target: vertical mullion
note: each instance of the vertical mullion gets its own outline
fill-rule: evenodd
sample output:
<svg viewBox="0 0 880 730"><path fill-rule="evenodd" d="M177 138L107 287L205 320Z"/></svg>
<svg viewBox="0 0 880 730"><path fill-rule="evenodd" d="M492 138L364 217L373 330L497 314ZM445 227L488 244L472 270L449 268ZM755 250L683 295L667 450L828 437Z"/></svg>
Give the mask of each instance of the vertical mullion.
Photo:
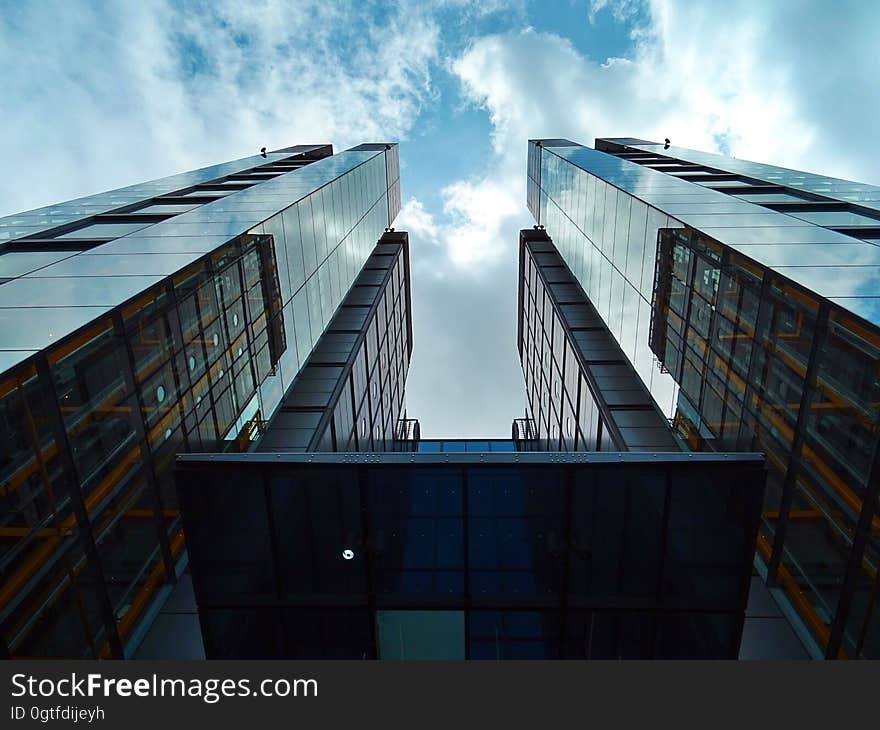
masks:
<svg viewBox="0 0 880 730"><path fill-rule="evenodd" d="M361 544L364 551L367 607L370 634L375 660L380 658L377 624L377 603L373 572L373 560L377 554L374 536L371 528L369 492L366 466L360 464L357 468L357 478L360 502L361 516Z"/></svg>
<svg viewBox="0 0 880 730"><path fill-rule="evenodd" d="M856 582L864 557L865 550L870 536L870 528L875 512L875 508L880 490L880 436L876 436L874 444L872 466L867 483L867 488L862 501L862 506L850 551L840 595L831 628L826 654L826 658L837 658L841 647L844 627L852 605Z"/></svg>
<svg viewBox="0 0 880 730"><path fill-rule="evenodd" d="M461 471L462 499L462 530L463 552L464 600L464 659L470 659L470 629L472 606L469 549L470 549L469 492L468 467L462 464Z"/></svg>
<svg viewBox="0 0 880 730"><path fill-rule="evenodd" d="M565 465L563 475L563 496L562 512L564 531L562 538L562 557L563 561L560 587L559 606L559 620L558 629L559 633L556 659L563 659L565 652L565 634L566 636L570 584L571 556L573 550L572 527L572 515L574 466Z"/></svg>
<svg viewBox="0 0 880 730"><path fill-rule="evenodd" d="M44 381L52 403L47 414L52 426L59 454L67 479L72 508L79 528L79 536L87 561L87 569L91 569L97 580L95 592L104 625L111 654L115 658L124 658L124 653L117 627L115 615L109 597L103 569L82 492L81 486L66 429L59 407L59 400L52 373L45 355L40 353L35 362L40 379Z"/></svg>
<svg viewBox="0 0 880 730"><path fill-rule="evenodd" d="M773 548L768 566L768 581L775 582L782 559L789 518L789 513L794 498L795 484L795 476L805 437L806 421L818 366L820 344L823 340L827 329L829 307L828 303L821 303L817 312L815 324L794 432L794 436L788 460L787 468L783 484L783 492L780 502L777 528L774 537Z"/></svg>
<svg viewBox="0 0 880 730"><path fill-rule="evenodd" d="M662 522L660 554L660 565L658 571L655 602L656 606L662 607L668 549L670 516L671 512L672 490L670 469L666 468L664 478L664 496ZM659 616L655 613L652 628L652 658L657 658L658 647L662 631L658 628Z"/></svg>
<svg viewBox="0 0 880 730"><path fill-rule="evenodd" d="M280 575L280 556L278 548L277 529L274 517L274 512L269 479L271 470L261 470L260 475L267 521L271 554L271 567L276 599L275 609L276 620L281 636L280 644L285 649L284 653L280 653L279 658L287 658L286 653L289 647L287 629L283 611L282 589Z"/></svg>
<svg viewBox="0 0 880 730"><path fill-rule="evenodd" d="M125 357L125 365L121 371L127 388L136 402L136 414L133 420L136 434L141 443L147 487L151 492L154 509L154 519L167 580L172 583L176 583L176 575L173 558L163 517L163 507L159 494L158 479L155 472L155 464L147 435L146 424L144 420L144 406L142 392L138 386L134 376L134 357L130 343L125 333L121 312L117 309L111 314L116 337L121 343Z"/></svg>

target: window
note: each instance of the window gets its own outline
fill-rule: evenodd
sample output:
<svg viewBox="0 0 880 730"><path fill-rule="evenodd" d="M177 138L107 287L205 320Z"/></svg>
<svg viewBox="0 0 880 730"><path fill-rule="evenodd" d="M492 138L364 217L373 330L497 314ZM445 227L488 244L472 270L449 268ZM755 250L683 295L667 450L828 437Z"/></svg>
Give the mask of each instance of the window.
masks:
<svg viewBox="0 0 880 730"><path fill-rule="evenodd" d="M707 179L706 181L697 183L706 187L714 189L751 186L750 182L746 180L727 180Z"/></svg>
<svg viewBox="0 0 880 730"><path fill-rule="evenodd" d="M186 212L200 206L196 203L167 203L155 202L144 207L131 212L138 215L149 214L163 214L171 216Z"/></svg>
<svg viewBox="0 0 880 730"><path fill-rule="evenodd" d="M465 611L393 610L379 610L376 617L377 627L378 655L380 659L395 660L465 660Z"/></svg>
<svg viewBox="0 0 880 730"><path fill-rule="evenodd" d="M791 202L798 203L803 202L805 198L788 193L776 192L749 192L747 193L738 193L735 197L751 202L760 204L771 203L786 203Z"/></svg>
<svg viewBox="0 0 880 730"><path fill-rule="evenodd" d="M96 222L66 233L61 234L53 237L62 239L73 238L82 238L86 239L103 238L117 238L147 227L153 225L151 222Z"/></svg>
<svg viewBox="0 0 880 730"><path fill-rule="evenodd" d="M823 226L859 226L880 227L880 219L875 218L859 213L843 210L800 210L788 212L788 215Z"/></svg>

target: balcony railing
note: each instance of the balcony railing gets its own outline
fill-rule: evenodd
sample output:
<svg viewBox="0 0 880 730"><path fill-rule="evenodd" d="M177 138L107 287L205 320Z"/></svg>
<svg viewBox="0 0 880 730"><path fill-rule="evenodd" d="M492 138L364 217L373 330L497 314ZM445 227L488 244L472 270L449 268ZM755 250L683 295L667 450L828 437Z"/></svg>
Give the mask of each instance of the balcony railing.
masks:
<svg viewBox="0 0 880 730"><path fill-rule="evenodd" d="M518 451L536 451L540 450L539 446L537 429L533 420L527 417L514 419L512 423L512 437Z"/></svg>
<svg viewBox="0 0 880 730"><path fill-rule="evenodd" d="M393 450L402 452L411 451L416 451L420 438L420 424L418 419L409 419L406 418L398 420L394 437Z"/></svg>

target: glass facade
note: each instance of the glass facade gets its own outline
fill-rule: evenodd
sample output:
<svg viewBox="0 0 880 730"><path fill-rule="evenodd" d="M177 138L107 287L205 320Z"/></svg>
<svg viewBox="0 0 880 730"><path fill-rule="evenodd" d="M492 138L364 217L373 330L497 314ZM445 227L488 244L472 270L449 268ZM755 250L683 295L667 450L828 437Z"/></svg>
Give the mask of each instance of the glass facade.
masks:
<svg viewBox="0 0 880 730"><path fill-rule="evenodd" d="M331 156L329 146L296 147L1 219L0 227L0 440L9 446L0 454L1 552L0 651L10 656L124 657L136 646L152 607L167 594L186 558L171 464L178 451L242 451L251 449L333 317L399 206L399 176L394 145L366 145Z"/></svg>
<svg viewBox="0 0 880 730"><path fill-rule="evenodd" d="M340 451L382 451L402 448L401 442L412 438L401 429L405 423L404 389L412 348L412 330L410 312L408 235L401 232L388 232L383 235L324 334L317 344L262 436L257 450L265 452Z"/></svg>
<svg viewBox="0 0 880 730"><path fill-rule="evenodd" d="M878 657L880 618L878 603L878 435L880 431L880 259L872 239L875 214L871 187L637 140L597 140L598 151L559 140L530 143L529 206L554 239L560 253L662 409L674 423L678 435L693 450L760 450L767 454L769 473L757 553L770 585L781 585L820 651L830 657Z"/></svg>
<svg viewBox="0 0 880 730"><path fill-rule="evenodd" d="M147 289L129 303L90 323L72 339L1 379L0 404L5 449L3 461L4 581L0 602L5 608L1 631L12 656L113 656L132 632L148 603L172 574L183 547L179 509L169 467L180 450L215 451L235 435L236 420L257 398L257 385L277 363L286 346L273 238L246 234L181 272L170 281ZM77 605L93 605L95 614L83 615ZM108 630L108 613L115 623Z"/></svg>
<svg viewBox="0 0 880 730"><path fill-rule="evenodd" d="M857 204L876 220L880 215L880 187L726 156L698 151L671 145L669 147L643 140L620 140L619 139L596 140L596 148L600 150L616 151L626 148L626 152L642 158L655 156L645 162L653 166L663 166L666 170L686 169L691 172L697 171L717 177L721 173L728 173L730 177L742 179L755 183L786 188L787 198L781 202L808 200L823 202L837 201Z"/></svg>
<svg viewBox="0 0 880 730"><path fill-rule="evenodd" d="M518 341L531 417L530 431L538 449L548 451L680 451L666 419L654 403L647 389L544 231L523 229L520 233L519 317Z"/></svg>
<svg viewBox="0 0 880 730"><path fill-rule="evenodd" d="M760 455L684 455L507 453L490 449L483 453L343 454L253 454L180 457L176 472L192 564L193 579L207 658L396 659L737 658L763 486L763 463Z"/></svg>
<svg viewBox="0 0 880 730"><path fill-rule="evenodd" d="M514 452L519 450L513 439L489 439L485 440L471 439L450 439L438 440L420 439L415 450L421 453L473 453L496 452Z"/></svg>
<svg viewBox="0 0 880 730"><path fill-rule="evenodd" d="M303 145L285 151L268 153L266 158L256 155L114 190L84 197L0 218L0 242L9 242L26 238L49 237L88 222L95 216L139 209L155 198L167 199L173 196L221 196L223 192L208 193L204 187L233 176L253 174L252 170L283 165L292 167L310 159L318 159L333 153L329 145Z"/></svg>
<svg viewBox="0 0 880 730"><path fill-rule="evenodd" d="M566 264L665 415L670 419L674 413L678 386L670 375L662 370L648 345L657 233L659 229L682 224L665 213L630 194L618 194L619 188L606 180L624 161L571 143L571 147L538 148L531 155L539 159L538 180L530 176L531 196L539 201L537 222L545 227ZM633 163L636 173L656 175L660 180L650 183L659 187L667 176L655 171L644 171ZM589 171L578 166L583 157L589 159ZM634 188L639 191L643 184L634 178ZM672 179L669 184L689 184Z"/></svg>

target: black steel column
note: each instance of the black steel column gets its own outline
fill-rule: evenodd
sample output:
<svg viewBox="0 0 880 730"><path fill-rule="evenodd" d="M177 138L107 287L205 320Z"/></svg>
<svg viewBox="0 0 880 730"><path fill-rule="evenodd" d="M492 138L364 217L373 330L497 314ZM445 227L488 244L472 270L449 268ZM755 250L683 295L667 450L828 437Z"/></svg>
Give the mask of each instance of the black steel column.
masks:
<svg viewBox="0 0 880 730"><path fill-rule="evenodd" d="M790 450L780 503L778 518L771 555L768 565L768 584L775 585L782 557L789 519L789 515L794 495L797 466L805 438L806 421L809 411L813 388L815 384L819 350L827 330L829 307L828 302L822 302L818 309L801 396L792 445Z"/></svg>
<svg viewBox="0 0 880 730"><path fill-rule="evenodd" d="M123 319L120 310L116 308L111 315L116 336L123 346L126 360L126 367L121 368L126 387L136 401L137 411L133 419L133 426L142 449L144 470L148 488L152 493L152 500L155 522L167 580L172 583L176 583L176 574L173 557L163 517L163 507L159 494L159 488L157 476L144 420L144 405L142 393L134 377L134 355L129 341L126 336Z"/></svg>
<svg viewBox="0 0 880 730"><path fill-rule="evenodd" d="M857 524L837 607L831 628L826 654L827 659L837 658L841 647L844 628L852 605L855 588L869 537L870 527L875 514L875 506L880 495L880 434L874 440L872 465L862 503L862 507Z"/></svg>
<svg viewBox="0 0 880 730"><path fill-rule="evenodd" d="M45 386L50 397L52 405L46 410L57 445L59 455L68 485L72 508L79 528L79 536L87 562L87 569L93 570L98 582L95 590L112 658L124 658L123 648L118 632L115 614L106 589L106 583L100 558L79 481L78 474L60 409L58 395L48 362L43 352L35 360L37 372Z"/></svg>
<svg viewBox="0 0 880 730"><path fill-rule="evenodd" d="M371 522L368 479L366 466L360 464L357 468L357 477L359 493L361 514L361 544L364 551L367 607L370 635L374 653L373 659L379 659L379 644L377 628L377 604L373 573L373 561L377 553Z"/></svg>
<svg viewBox="0 0 880 730"><path fill-rule="evenodd" d="M273 504L270 487L268 470L263 470L260 475L268 527L269 538L272 556L270 560L276 599L275 612L280 635L280 641L283 651L279 651L277 658L284 659L290 658L287 654L289 647L287 628L284 618L283 610L280 606L283 602L283 594L279 568L281 564L278 546L277 529L275 521Z"/></svg>
<svg viewBox="0 0 880 730"><path fill-rule="evenodd" d="M464 659L470 659L470 627L472 607L469 551L470 537L469 512L469 471L467 465L462 465L461 471L462 501L462 530L463 552L464 600Z"/></svg>
<svg viewBox="0 0 880 730"><path fill-rule="evenodd" d="M169 279L164 288L169 304L165 311L168 318L172 347L171 365L178 394L178 403L181 410L181 416L180 427L184 445L184 450L189 451L192 447L186 421L187 413L186 408L180 404L183 399L184 395L191 396L193 385L186 360L186 351L178 299L177 294L173 281ZM178 361L178 356L183 358L185 375L181 374ZM193 413L195 407L193 403Z"/></svg>
<svg viewBox="0 0 880 730"><path fill-rule="evenodd" d="M664 489L660 555L660 562L656 587L655 601L658 608L662 608L669 541L669 527L671 511L672 493L671 475L667 468L664 478ZM659 618L656 614L653 618L652 633L652 658L658 657L661 630L658 630Z"/></svg>
<svg viewBox="0 0 880 730"><path fill-rule="evenodd" d="M559 634L556 660L565 658L565 642L569 604L571 557L575 548L572 527L573 516L572 512L573 496L574 466L567 464L563 468L563 503L564 533L562 537L562 570L559 603L559 622L558 626Z"/></svg>

